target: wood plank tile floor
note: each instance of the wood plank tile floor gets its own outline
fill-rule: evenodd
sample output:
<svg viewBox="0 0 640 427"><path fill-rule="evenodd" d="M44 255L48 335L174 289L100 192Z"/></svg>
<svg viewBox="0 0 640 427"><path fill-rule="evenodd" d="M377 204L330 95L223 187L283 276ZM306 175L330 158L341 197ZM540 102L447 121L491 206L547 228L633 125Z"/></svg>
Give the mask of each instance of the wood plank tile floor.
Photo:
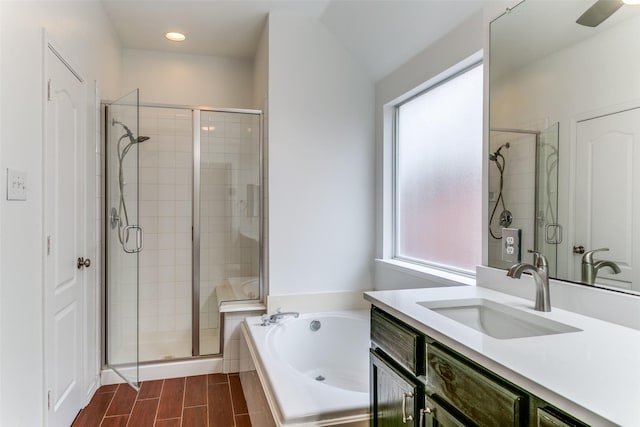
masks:
<svg viewBox="0 0 640 427"><path fill-rule="evenodd" d="M101 386L88 405L79 413L72 427L252 427L238 374L210 374L197 376L142 382L139 393L127 384Z"/></svg>

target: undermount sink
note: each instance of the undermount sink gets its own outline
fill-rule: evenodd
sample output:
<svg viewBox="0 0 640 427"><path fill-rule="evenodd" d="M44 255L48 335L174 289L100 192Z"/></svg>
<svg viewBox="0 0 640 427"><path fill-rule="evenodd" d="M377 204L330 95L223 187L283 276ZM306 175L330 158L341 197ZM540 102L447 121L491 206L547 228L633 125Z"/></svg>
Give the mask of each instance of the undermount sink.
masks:
<svg viewBox="0 0 640 427"><path fill-rule="evenodd" d="M426 301L416 303L437 313L494 338L501 339L519 338L577 332L582 330L567 325L486 299L478 298L469 299Z"/></svg>

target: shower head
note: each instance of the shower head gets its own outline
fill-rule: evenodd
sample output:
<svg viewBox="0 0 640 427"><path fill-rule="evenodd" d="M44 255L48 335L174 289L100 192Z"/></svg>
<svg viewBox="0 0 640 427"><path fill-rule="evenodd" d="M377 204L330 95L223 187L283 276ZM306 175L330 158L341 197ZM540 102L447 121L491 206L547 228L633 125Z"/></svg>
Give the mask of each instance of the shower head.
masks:
<svg viewBox="0 0 640 427"><path fill-rule="evenodd" d="M117 124L121 125L124 129L126 133L126 135L129 139L131 144L134 144L143 142L151 138L147 136L140 136L136 139L131 131L128 126L121 122L114 119L112 119L112 126L114 126Z"/></svg>

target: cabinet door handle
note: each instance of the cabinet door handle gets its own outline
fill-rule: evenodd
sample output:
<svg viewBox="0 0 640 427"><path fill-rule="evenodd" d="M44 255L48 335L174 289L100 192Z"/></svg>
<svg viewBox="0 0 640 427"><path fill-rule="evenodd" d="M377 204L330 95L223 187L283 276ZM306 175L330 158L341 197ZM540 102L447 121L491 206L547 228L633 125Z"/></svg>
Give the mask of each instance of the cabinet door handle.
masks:
<svg viewBox="0 0 640 427"><path fill-rule="evenodd" d="M409 398L413 398L414 394L412 393L403 393L402 402L402 422L403 424L408 422L413 421L413 415L406 415L406 399Z"/></svg>
<svg viewBox="0 0 640 427"><path fill-rule="evenodd" d="M418 426L421 427L423 427L424 419L425 414L433 414L435 411L435 409L432 409L428 407L424 408L426 409L420 409L420 414Z"/></svg>

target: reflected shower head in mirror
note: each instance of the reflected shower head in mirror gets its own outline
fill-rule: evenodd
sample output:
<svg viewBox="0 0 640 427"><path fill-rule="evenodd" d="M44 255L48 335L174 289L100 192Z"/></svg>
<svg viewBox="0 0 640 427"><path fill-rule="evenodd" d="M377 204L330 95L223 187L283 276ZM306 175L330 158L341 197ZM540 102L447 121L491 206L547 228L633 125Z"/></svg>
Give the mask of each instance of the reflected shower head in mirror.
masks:
<svg viewBox="0 0 640 427"><path fill-rule="evenodd" d="M500 152L503 148L509 149L510 148L510 144L509 142L505 142L507 143L501 145L492 155L491 153L489 157L491 161L497 161L497 160L499 156L503 158L504 161L504 159Z"/></svg>

